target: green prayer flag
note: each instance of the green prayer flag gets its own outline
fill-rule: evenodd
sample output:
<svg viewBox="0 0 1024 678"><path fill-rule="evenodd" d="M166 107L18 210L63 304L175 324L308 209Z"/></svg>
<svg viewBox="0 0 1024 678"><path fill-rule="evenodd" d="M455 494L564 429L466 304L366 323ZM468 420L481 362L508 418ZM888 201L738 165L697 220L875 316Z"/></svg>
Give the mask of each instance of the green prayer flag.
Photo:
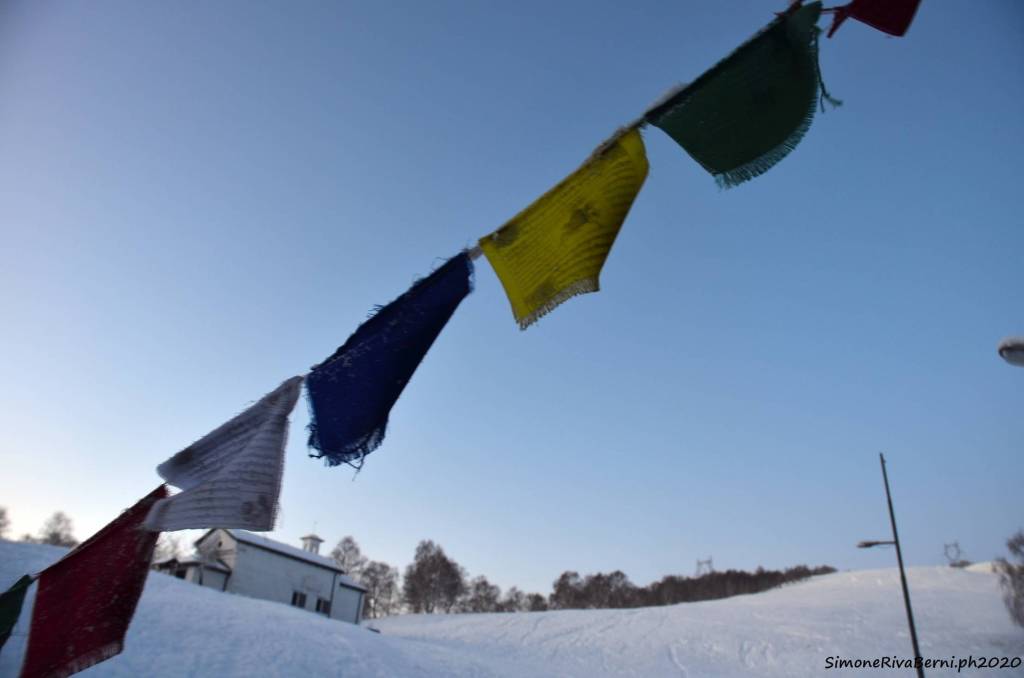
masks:
<svg viewBox="0 0 1024 678"><path fill-rule="evenodd" d="M710 173L722 187L731 187L764 173L794 149L810 126L818 100L820 83L817 55L817 21L821 12L821 2L813 2L787 10L759 33L690 84L673 93L645 113L645 120L668 134Z"/></svg>
<svg viewBox="0 0 1024 678"><path fill-rule="evenodd" d="M0 649L5 644L18 620L27 590L33 579L30 575L25 575L10 588L0 596Z"/></svg>

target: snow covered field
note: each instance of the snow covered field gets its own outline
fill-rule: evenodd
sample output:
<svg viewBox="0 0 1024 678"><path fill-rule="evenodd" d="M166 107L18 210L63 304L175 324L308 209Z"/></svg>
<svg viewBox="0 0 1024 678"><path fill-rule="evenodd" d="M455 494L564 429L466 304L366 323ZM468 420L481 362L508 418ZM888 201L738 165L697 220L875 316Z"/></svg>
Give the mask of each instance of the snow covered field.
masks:
<svg viewBox="0 0 1024 678"><path fill-rule="evenodd" d="M604 676L681 677L914 675L912 670L826 669L826 658L906 657L911 654L896 570L886 569L827 575L760 594L715 601L642 609L475 615L404 616L373 622L381 634L278 604L220 593L152 572L121 655L79 675L87 676L206 676L229 677L275 676L416 677L420 676L520 678L538 676L595 678ZM1024 630L1013 626L1001 601L996 576L988 572L954 570L947 567L911 568L909 578L923 655L934 658L1024 655ZM0 586L6 588L23 573L37 571L60 556L64 549L0 541ZM15 676L25 647L34 587L15 633L0 653L0 676ZM927 676L1023 676L1024 669L928 670Z"/></svg>

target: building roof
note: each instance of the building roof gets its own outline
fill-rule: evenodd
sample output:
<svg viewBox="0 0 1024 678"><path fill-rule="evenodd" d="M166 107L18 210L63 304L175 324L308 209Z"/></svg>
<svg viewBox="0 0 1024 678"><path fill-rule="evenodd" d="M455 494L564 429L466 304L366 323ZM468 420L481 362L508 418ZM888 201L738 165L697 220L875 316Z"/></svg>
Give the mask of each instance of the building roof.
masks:
<svg viewBox="0 0 1024 678"><path fill-rule="evenodd" d="M312 533L301 537L299 538L303 540L309 539L317 541L322 543L324 540L317 535Z"/></svg>
<svg viewBox="0 0 1024 678"><path fill-rule="evenodd" d="M366 588L344 573L333 559L306 551L300 548L289 545L246 530L222 528L226 532L240 542L280 554L290 558L306 562L338 573L337 581L347 587L366 592ZM197 544L215 530L211 530L197 540Z"/></svg>
<svg viewBox="0 0 1024 678"><path fill-rule="evenodd" d="M206 569L230 573L231 569L221 560L211 561L192 558L184 559L179 559L172 557L153 563L159 569L168 569L179 566L201 566Z"/></svg>
<svg viewBox="0 0 1024 678"><path fill-rule="evenodd" d="M219 559L215 561L207 561L196 559L180 560L178 565L191 566L200 566L205 569L220 571L226 573L231 573L231 568L229 567Z"/></svg>

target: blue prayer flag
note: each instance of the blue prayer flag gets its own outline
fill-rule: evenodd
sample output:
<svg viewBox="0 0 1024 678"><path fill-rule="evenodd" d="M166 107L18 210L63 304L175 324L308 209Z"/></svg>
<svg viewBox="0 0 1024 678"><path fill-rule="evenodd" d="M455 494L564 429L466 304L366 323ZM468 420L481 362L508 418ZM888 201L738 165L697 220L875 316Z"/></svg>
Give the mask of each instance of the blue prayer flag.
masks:
<svg viewBox="0 0 1024 678"><path fill-rule="evenodd" d="M377 448L383 441L390 411L421 361L461 301L472 289L473 265L467 252L463 252L448 261L430 275L418 281L406 292L365 321L332 356L312 369L305 382L311 413L309 445L315 452L312 457L326 457L327 464L333 466L346 463L360 469L365 456Z"/></svg>

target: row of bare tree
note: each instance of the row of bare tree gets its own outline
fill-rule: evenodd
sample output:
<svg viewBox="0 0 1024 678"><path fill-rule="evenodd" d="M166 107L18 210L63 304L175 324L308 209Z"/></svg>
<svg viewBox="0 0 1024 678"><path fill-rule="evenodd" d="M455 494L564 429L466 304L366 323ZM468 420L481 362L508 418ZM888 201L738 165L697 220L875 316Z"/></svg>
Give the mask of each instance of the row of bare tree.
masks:
<svg viewBox="0 0 1024 678"><path fill-rule="evenodd" d="M79 542L73 535L73 524L71 518L61 511L57 511L45 521L38 533L34 536L28 533L22 534L20 541L24 542L48 544L57 546L70 547L76 546ZM0 539L6 539L10 524L7 508L0 506Z"/></svg>
<svg viewBox="0 0 1024 678"><path fill-rule="evenodd" d="M341 568L368 589L364 617L377 618L407 611L415 613L470 613L536 611L556 609L621 608L663 605L713 599L758 592L815 575L835 572L835 568L820 566L812 569L802 565L781 571L759 569L753 573L734 570L708 573L698 577L668 576L645 587L636 587L622 571L592 574L582 577L576 571L566 571L554 582L551 594L525 593L513 586L505 594L482 575L470 579L463 568L446 555L442 547L428 539L417 544L413 563L407 566L400 587L398 569L384 562L370 560L364 556L354 538L346 535L330 553ZM1001 558L995 561L1007 608L1015 623L1024 626L1024 534L1022 530L1006 542L1015 564ZM59 510L46 520L36 536L26 533L20 541L70 547L78 545L70 517ZM183 550L176 537L163 535L158 547L166 555L179 555ZM0 505L0 539L6 538L11 523L6 508Z"/></svg>
<svg viewBox="0 0 1024 678"><path fill-rule="evenodd" d="M366 616L373 618L405 611L416 613L469 613L539 611L554 609L628 608L665 605L723 598L743 594L756 593L813 576L835 572L831 566L809 567L802 565L779 571L760 568L753 572L734 570L711 572L695 577L670 575L643 587L635 586L622 571L581 575L574 571L565 571L554 581L551 594L525 593L514 586L504 593L482 575L469 579L464 569L446 555L442 547L427 539L417 545L413 563L406 567L400 589L398 585L398 569L376 561L367 563L353 537L344 537L332 554L342 568L354 575L369 589ZM1016 564L1001 558L995 561L1007 608L1016 623L1024 626L1024 534L1023 530L1012 537L1006 544Z"/></svg>
<svg viewBox="0 0 1024 678"><path fill-rule="evenodd" d="M826 566L811 568L800 566L781 571L759 569L753 573L733 570L709 573L699 577L668 576L645 587L636 587L622 571L592 574L582 577L576 571L566 571L554 582L551 594L526 593L514 586L504 592L484 576L469 577L464 569L446 554L441 546L430 540L423 540L417 546L413 562L405 568L402 584L398 586L399 570L383 562L366 560L352 536L341 539L331 554L340 567L368 588L365 616L372 618L406 611L414 613L476 613L538 611L553 609L621 608L661 605L718 598L756 592L815 575L834 572L834 568Z"/></svg>

